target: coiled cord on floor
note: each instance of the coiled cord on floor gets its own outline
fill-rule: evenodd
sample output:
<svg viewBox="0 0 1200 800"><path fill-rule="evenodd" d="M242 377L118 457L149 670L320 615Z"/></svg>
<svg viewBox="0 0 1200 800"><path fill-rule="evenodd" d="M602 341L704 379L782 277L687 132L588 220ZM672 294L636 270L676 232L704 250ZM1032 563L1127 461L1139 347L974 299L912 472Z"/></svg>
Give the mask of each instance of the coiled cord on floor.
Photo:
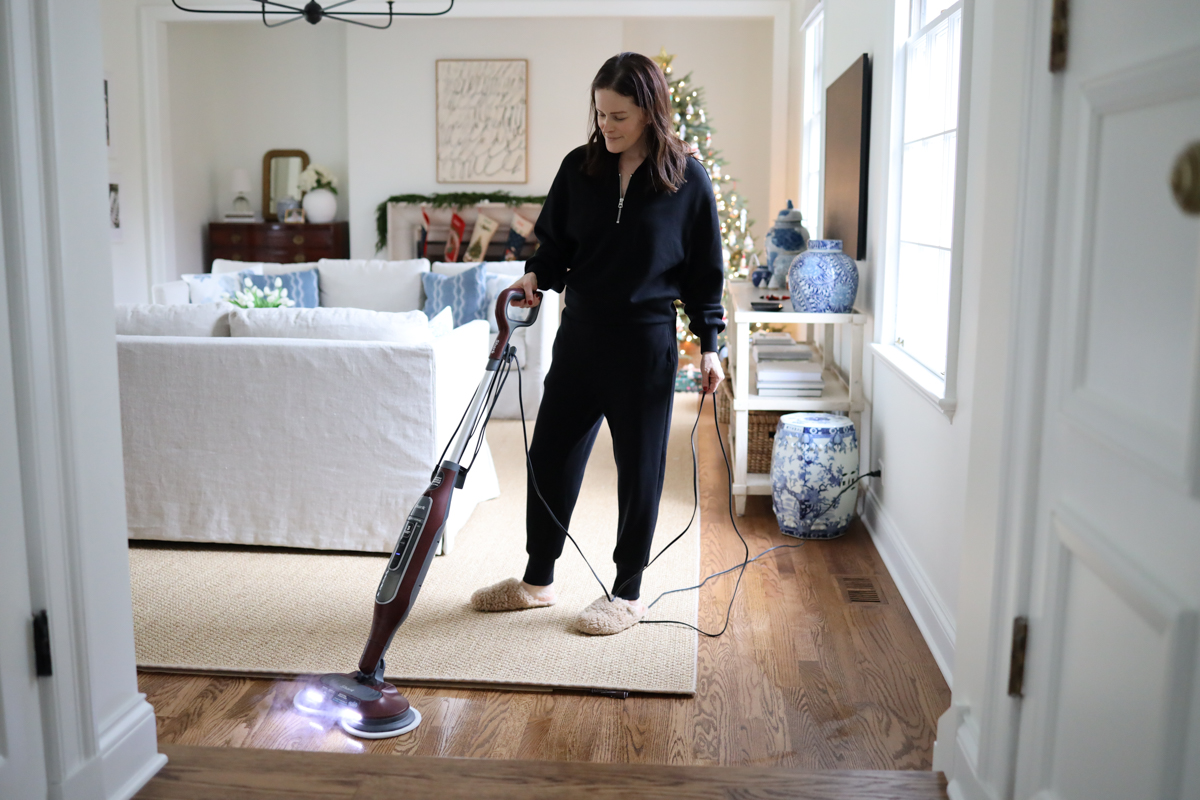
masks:
<svg viewBox="0 0 1200 800"><path fill-rule="evenodd" d="M801 547L804 543L776 545L751 558L748 544L737 525L734 512L732 467L720 431L718 412L715 400L712 404L714 423L728 477L728 510L730 521L744 548L744 558L742 562L722 571L711 574L697 585L665 591L646 607L651 608L666 595L699 589L715 578L738 569L738 574L721 629L715 633L705 631L687 622L675 620L641 620L639 624L673 624L688 627L707 637L718 638L726 632L742 577L749 564L778 549L792 549ZM519 361L514 347L509 346L503 360L504 378L493 382L496 397L516 364L518 383L518 401L520 409L527 470L530 483L549 516L573 545L610 602L614 598L568 529L558 520L538 487L529 453L529 442L523 400L523 384ZM693 464L694 508L687 525L644 566L614 590L618 593L631 580L655 562L690 529L697 516L699 503L698 462L696 436L707 393L702 393L696 418L690 436ZM810 524L821 518L833 508L844 494L866 477L879 477L879 471L872 471L859 476L842 489L821 511L807 520Z"/></svg>

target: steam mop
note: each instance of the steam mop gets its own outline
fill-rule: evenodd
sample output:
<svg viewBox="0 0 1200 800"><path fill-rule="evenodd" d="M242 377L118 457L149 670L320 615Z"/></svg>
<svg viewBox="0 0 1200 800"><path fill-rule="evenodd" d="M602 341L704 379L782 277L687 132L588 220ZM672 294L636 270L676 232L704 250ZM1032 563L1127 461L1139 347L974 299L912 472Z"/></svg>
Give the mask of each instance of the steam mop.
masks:
<svg viewBox="0 0 1200 800"><path fill-rule="evenodd" d="M527 319L514 319L508 315L511 300L524 298L523 290L509 287L498 295L496 313L498 332L484 374L462 419L427 488L410 512L377 590L369 637L355 672L325 674L308 682L294 697L294 706L302 712L335 718L345 732L360 738L387 738L410 732L421 723L421 715L394 686L384 681L384 656L392 640L412 608L444 531L454 489L463 487L469 467L463 467L463 455L481 422L485 427L503 383L501 365L510 359L509 342L514 329L534 324L540 306L531 307Z"/></svg>

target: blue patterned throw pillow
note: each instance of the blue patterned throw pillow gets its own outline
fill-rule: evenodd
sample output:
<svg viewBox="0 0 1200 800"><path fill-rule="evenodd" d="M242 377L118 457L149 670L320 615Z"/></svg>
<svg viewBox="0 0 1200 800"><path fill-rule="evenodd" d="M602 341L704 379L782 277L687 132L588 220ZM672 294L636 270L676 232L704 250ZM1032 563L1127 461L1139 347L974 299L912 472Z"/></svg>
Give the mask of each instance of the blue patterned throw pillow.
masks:
<svg viewBox="0 0 1200 800"><path fill-rule="evenodd" d="M293 300L296 308L315 308L319 306L319 286L317 269L276 275L251 275L250 279L253 285L266 291L274 288L276 279L280 280L283 288L287 290L287 297Z"/></svg>
<svg viewBox="0 0 1200 800"><path fill-rule="evenodd" d="M449 307L452 311L454 326L458 327L473 320L486 319L487 277L484 263L455 275L445 275L428 272L421 275L426 298L424 313L431 319L444 308Z"/></svg>

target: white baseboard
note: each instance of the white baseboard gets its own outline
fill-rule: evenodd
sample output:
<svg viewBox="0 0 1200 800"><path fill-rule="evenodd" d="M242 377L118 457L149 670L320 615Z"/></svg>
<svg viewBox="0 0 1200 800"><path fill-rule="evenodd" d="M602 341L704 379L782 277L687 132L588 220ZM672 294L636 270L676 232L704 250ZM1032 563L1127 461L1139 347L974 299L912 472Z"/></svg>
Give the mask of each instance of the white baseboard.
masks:
<svg viewBox="0 0 1200 800"><path fill-rule="evenodd" d="M999 795L979 778L977 770L979 751L978 730L967 714L959 725L951 743L954 752L952 769L946 772L948 797L952 800L999 800Z"/></svg>
<svg viewBox="0 0 1200 800"><path fill-rule="evenodd" d="M916 622L947 683L953 687L952 674L955 640L955 621L894 521L887 512L872 489L867 489L862 518L886 566Z"/></svg>
<svg viewBox="0 0 1200 800"><path fill-rule="evenodd" d="M137 694L115 719L109 721L100 735L98 759L102 762L106 800L130 800L167 762L166 756L157 752L157 735L154 709L145 699L145 694Z"/></svg>

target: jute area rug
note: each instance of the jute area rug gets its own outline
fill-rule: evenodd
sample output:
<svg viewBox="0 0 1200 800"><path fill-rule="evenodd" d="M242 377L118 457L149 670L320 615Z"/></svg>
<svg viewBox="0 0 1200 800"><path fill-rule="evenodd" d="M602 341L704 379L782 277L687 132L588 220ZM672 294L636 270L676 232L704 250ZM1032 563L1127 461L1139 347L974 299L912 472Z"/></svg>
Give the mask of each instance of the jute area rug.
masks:
<svg viewBox="0 0 1200 800"><path fill-rule="evenodd" d="M591 637L573 632L572 619L602 592L569 541L555 571L560 601L554 607L502 614L479 614L467 605L472 590L524 571L525 471L520 421L494 420L487 434L500 479L501 497L479 504L448 555L435 558L418 600L386 656L387 676L397 681L586 688L686 694L695 693L697 633L680 625L640 625L615 636ZM223 674L292 675L354 670L370 626L374 593L388 556L224 546L133 544L130 551L137 661L144 668ZM603 580L611 587L617 514L616 473L607 426L597 438L570 529ZM684 528L693 508L693 477L689 433L696 414L697 396L677 394L655 552ZM644 574L642 596L648 603L662 591L699 583L699 517L686 535ZM697 622L696 591L665 596L652 610L650 618Z"/></svg>

